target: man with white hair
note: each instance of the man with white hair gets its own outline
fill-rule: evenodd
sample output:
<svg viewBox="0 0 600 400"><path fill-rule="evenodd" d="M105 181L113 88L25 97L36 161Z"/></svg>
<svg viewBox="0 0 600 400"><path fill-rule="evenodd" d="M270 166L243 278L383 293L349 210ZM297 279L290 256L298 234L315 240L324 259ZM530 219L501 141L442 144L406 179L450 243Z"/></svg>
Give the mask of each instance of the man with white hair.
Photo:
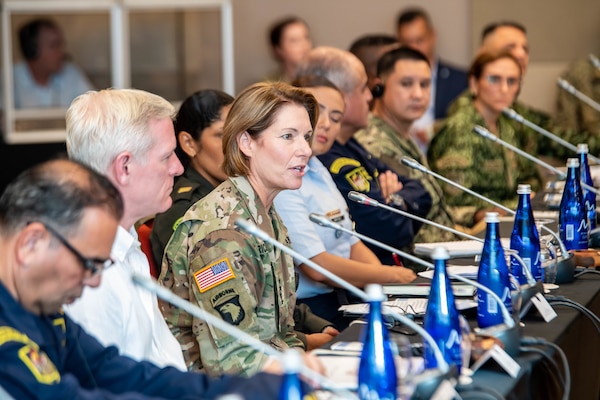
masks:
<svg viewBox="0 0 600 400"><path fill-rule="evenodd" d="M76 98L67 111L67 149L69 157L85 164L108 177L122 195L125 209L111 253L116 265L105 273L101 286L96 289L86 289L81 299L66 308L67 313L103 344L118 346L120 353L138 360L148 360L160 366L170 365L186 369L179 343L172 335L158 307L156 296L133 284L130 275L136 273L150 276L147 258L141 250L134 225L139 219L168 209L172 201L170 196L175 177L183 172L183 168L175 153L176 142L172 120L176 110L169 102L159 96L144 91L127 89L116 89L87 93Z"/></svg>

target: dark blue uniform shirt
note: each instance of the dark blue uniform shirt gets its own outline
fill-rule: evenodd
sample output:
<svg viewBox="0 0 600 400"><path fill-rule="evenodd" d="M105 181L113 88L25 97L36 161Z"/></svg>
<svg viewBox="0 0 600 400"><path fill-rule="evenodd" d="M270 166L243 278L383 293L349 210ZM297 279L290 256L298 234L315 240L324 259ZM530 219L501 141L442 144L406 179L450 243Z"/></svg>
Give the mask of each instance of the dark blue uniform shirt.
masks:
<svg viewBox="0 0 600 400"><path fill-rule="evenodd" d="M378 182L378 175L390 169L360 145L355 139L351 138L344 146L336 141L328 152L318 157L329 171L342 195L347 199L347 195L351 191L361 192L378 201L385 204L386 200L383 195ZM355 231L393 247L408 250L421 224L414 220L381 208L364 205L347 200L351 216L355 223ZM425 218L431 207L432 203L431 197L420 182L403 176L398 176L403 185L403 189L397 192L397 201L389 204ZM365 242L367 246L373 251L384 264L393 265L394 261L390 252Z"/></svg>
<svg viewBox="0 0 600 400"><path fill-rule="evenodd" d="M16 399L191 399L213 399L220 395L233 392L242 394L243 398L259 399L276 398L282 378L260 373L251 379L228 377L212 379L203 374L183 373L172 367L161 369L148 362L138 362L120 355L115 347L104 347L77 324L62 313L51 317L40 317L24 309L0 282L0 386Z"/></svg>

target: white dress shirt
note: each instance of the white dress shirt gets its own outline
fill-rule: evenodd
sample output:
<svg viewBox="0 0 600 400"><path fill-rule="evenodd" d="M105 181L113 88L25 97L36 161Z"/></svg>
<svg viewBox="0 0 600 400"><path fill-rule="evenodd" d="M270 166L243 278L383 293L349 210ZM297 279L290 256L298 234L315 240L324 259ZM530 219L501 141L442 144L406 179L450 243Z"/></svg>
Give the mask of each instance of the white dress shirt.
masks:
<svg viewBox="0 0 600 400"><path fill-rule="evenodd" d="M180 345L169 329L158 307L156 296L133 283L130 275L135 272L150 277L149 266L146 256L141 250L134 227L129 232L119 226L111 254L115 264L102 274L102 282L98 288L86 287L81 298L72 304L64 307L67 314L82 326L89 333L97 338L104 345L115 345L121 354L140 361L149 361L161 367L173 366L185 371L186 369Z"/></svg>

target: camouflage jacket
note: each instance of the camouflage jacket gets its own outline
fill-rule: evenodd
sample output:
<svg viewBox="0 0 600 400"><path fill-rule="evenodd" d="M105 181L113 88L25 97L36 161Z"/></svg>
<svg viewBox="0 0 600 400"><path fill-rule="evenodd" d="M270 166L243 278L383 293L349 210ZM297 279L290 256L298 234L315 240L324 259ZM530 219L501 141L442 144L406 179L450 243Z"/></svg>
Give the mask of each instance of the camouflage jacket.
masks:
<svg viewBox="0 0 600 400"><path fill-rule="evenodd" d="M557 105L556 124L564 131L563 138L569 142L575 145L579 143L587 143L590 149L590 153L596 155L600 154L600 113L571 94L559 88L557 99ZM600 103L600 70L596 69L587 59L575 62L563 76L563 78L581 92L595 101Z"/></svg>
<svg viewBox="0 0 600 400"><path fill-rule="evenodd" d="M565 148L523 124L517 121L511 119L507 119L514 131L517 139L519 148L526 151L530 154L544 157L547 159L560 159L562 165L562 159L567 156L568 152ZM556 125L554 120L547 113L533 108L517 100L515 100L511 108L525 119L542 128L558 135L562 136L560 128ZM470 90L465 90L450 106L448 115L453 115L463 108L469 109L472 105L472 98Z"/></svg>
<svg viewBox="0 0 600 400"><path fill-rule="evenodd" d="M516 188L519 183L529 183L535 192L541 184L538 172L534 165L525 158L486 138L482 137L473 131L475 125L485 126L484 120L472 104L463 108L446 120L439 133L433 138L428 151L428 160L433 170L463 186L514 209L517 204ZM477 208L491 208L490 204L448 184L443 184L447 204L460 207L469 206ZM518 139L512 125L506 116L501 115L498 124L500 139L520 148Z"/></svg>
<svg viewBox="0 0 600 400"><path fill-rule="evenodd" d="M354 137L363 147L379 159L398 175L406 176L420 181L432 198L432 207L427 215L427 219L448 227L454 227L454 222L449 210L445 204L443 192L435 178L430 175L404 165L401 161L403 156L411 157L423 165L428 166L424 156L412 138L404 138L398 135L391 126L382 119L370 114L367 128L356 133ZM458 240L462 239L454 234L429 225L423 225L415 237L415 242L436 242Z"/></svg>
<svg viewBox="0 0 600 400"><path fill-rule="evenodd" d="M263 241L236 228L233 224L238 217L249 220L280 242L290 245L286 229L274 208L267 211L245 177L229 178L208 195L190 207L166 247L159 281L177 295L199 305L203 310L229 323L277 349L304 346L293 331L294 326L295 286L294 267L291 257ZM175 307L161 302L161 309L169 326L181 345L188 368L195 371L201 370L213 376L232 374L251 375L259 371L268 357L231 336Z"/></svg>

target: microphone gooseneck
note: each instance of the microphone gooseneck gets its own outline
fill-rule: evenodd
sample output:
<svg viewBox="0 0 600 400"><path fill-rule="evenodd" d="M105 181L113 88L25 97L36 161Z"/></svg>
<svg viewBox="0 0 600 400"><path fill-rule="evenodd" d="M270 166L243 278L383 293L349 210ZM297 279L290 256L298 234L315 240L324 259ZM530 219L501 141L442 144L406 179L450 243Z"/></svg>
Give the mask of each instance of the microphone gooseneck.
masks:
<svg viewBox="0 0 600 400"><path fill-rule="evenodd" d="M250 234L259 238L290 255L299 262L306 265L325 276L343 288L365 301L369 301L369 296L362 290L324 268L285 245L274 239L251 222L239 217L235 222L235 225ZM392 310L388 307L384 307L385 313L391 316L402 323L409 326L421 335L429 344L432 347L438 363L438 367L441 372L445 373L449 371L449 367L444 358L436 343L430 335L421 327L408 318ZM322 219L318 219L322 222ZM345 228L341 230L345 231Z"/></svg>
<svg viewBox="0 0 600 400"><path fill-rule="evenodd" d="M574 255L568 252L564 243L560 238L557 233L551 230L546 225L541 225L541 228L555 239L559 246L561 251L561 259L557 259L557 283L567 283L573 281L575 266L576 268ZM401 160L405 165L430 175L472 195L493 205L501 209L514 216L516 212L493 200L461 185L425 167L412 158L404 157ZM490 133L499 143L505 143Z"/></svg>
<svg viewBox="0 0 600 400"><path fill-rule="evenodd" d="M154 294L158 297L180 308L190 314L202 320L255 349L271 357L278 359L283 364L284 353L281 352L221 319L214 316L191 303L176 295L168 289L161 286L151 278L138 273L133 273L131 277L134 284ZM354 395L347 391L336 387L335 383L329 381L329 379L301 364L300 369L303 375L316 382L323 387L333 391L347 395L352 399Z"/></svg>
<svg viewBox="0 0 600 400"><path fill-rule="evenodd" d="M596 69L600 70L600 60L597 56L593 54L589 54L589 59L591 63Z"/></svg>
<svg viewBox="0 0 600 400"><path fill-rule="evenodd" d="M485 138L500 144L505 147L518 154L537 164L542 166L557 175L562 179L566 178L566 174L558 169L547 163L535 157L513 145L501 139L495 135L485 128L479 125L475 125L473 129L474 132Z"/></svg>
<svg viewBox="0 0 600 400"><path fill-rule="evenodd" d="M311 213L309 217L311 221L325 227L344 232L357 237L362 240L367 241L386 250L391 251L400 255L405 258L410 260L429 269L433 269L434 265L431 263L414 256L404 251L394 248L374 239L365 236L361 234L346 228L341 225L331 221L323 215L314 213ZM461 281L484 291L489 294L499 303L507 326L512 327L514 326L514 321L512 317L497 294L486 287L474 281L456 274L448 273L451 278Z"/></svg>
<svg viewBox="0 0 600 400"><path fill-rule="evenodd" d="M568 82L562 78L558 78L557 83L560 88L571 94L597 111L600 112L600 104L588 96L584 94L573 86Z"/></svg>
<svg viewBox="0 0 600 400"><path fill-rule="evenodd" d="M537 125L526 119L514 110L510 108L505 108L502 112L508 117L528 127L559 144L568 149L576 153L578 147L570 143L549 131ZM593 160L595 164L600 164L600 158L594 156L588 153L588 159Z"/></svg>
<svg viewBox="0 0 600 400"><path fill-rule="evenodd" d="M383 208L391 212L402 215L409 218L414 219L422 223L434 226L434 227L454 233L456 235L483 243L483 239L477 237L429 220L399 209L381 203L362 193L351 191L348 194L348 198L353 201L357 202L360 204ZM505 250L511 254L523 268L525 275L530 286L536 286L536 281L532 274L530 269L516 251L506 248L503 250Z"/></svg>

